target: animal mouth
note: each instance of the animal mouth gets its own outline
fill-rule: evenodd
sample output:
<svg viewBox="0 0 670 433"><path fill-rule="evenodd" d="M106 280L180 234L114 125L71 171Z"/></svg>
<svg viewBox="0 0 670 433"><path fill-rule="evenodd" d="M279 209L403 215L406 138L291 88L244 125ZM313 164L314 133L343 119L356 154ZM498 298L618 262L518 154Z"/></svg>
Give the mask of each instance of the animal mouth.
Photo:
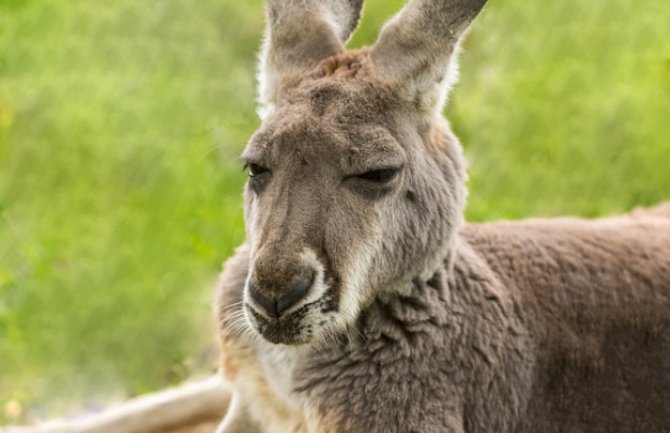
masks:
<svg viewBox="0 0 670 433"><path fill-rule="evenodd" d="M254 309L249 303L245 303L248 312L251 325L263 338L272 343L279 344L296 345L306 343L311 336L312 332L310 325L305 326L302 322L309 309L311 304L307 304L293 312L277 319L269 319Z"/></svg>
<svg viewBox="0 0 670 433"><path fill-rule="evenodd" d="M247 313L247 318L250 325L262 338L274 344L295 345L302 345L313 341L316 336L321 333L322 329L335 320L335 316L337 312L337 304L329 296L325 296L306 304L294 311L278 318L269 318L257 311L252 304L245 302L245 306Z"/></svg>

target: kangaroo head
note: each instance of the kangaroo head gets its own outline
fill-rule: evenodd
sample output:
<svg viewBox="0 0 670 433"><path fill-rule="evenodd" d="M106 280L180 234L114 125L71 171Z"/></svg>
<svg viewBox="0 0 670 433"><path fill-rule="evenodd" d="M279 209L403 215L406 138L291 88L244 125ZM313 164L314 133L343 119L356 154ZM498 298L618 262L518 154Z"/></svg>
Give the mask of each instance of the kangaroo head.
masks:
<svg viewBox="0 0 670 433"><path fill-rule="evenodd" d="M455 56L461 36L486 0L413 0L384 27L376 44L370 49L346 52L343 46L356 26L362 0L269 0L267 33L260 66L262 124L241 155L250 173L245 192L246 231L251 251L250 266L244 294L244 312L251 327L272 343L303 344L323 340L324 336L348 327L371 300L400 292L416 278L427 278L448 261L466 197L461 147L440 113L449 88L455 79Z"/></svg>

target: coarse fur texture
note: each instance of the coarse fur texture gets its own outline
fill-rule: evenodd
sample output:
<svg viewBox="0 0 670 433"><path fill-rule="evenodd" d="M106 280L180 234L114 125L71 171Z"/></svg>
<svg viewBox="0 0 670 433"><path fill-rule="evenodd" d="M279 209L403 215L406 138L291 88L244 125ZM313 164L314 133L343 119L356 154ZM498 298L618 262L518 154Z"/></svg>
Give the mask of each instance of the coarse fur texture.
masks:
<svg viewBox="0 0 670 433"><path fill-rule="evenodd" d="M461 37L485 2L481 0L412 0L383 30L375 47L358 51L342 51L360 13L361 1L272 0L268 5L268 31L261 67L263 122L242 155L251 172L245 193L246 241L225 264L215 302L222 353L222 372L235 390L234 404L218 430L222 433L309 433L622 432L670 432L670 203L600 220L565 218L479 224L463 224L466 174L461 147L440 111L454 77L455 54Z"/></svg>

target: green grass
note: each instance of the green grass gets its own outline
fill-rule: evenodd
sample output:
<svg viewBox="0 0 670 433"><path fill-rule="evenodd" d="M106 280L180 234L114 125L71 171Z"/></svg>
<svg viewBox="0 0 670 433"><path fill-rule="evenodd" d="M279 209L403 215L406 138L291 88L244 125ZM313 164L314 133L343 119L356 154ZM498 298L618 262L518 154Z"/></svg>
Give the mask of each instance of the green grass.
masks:
<svg viewBox="0 0 670 433"><path fill-rule="evenodd" d="M0 420L15 421L1 411L7 401L16 401L46 416L83 403L90 405L114 395L132 394L164 386L198 370L211 368L211 289L220 263L244 237L240 193L244 179L236 157L258 122L254 112L255 56L264 24L260 1L205 0L195 3L184 0L113 1L0 0ZM446 110L471 160L469 219L474 220L560 214L598 215L670 199L670 2L622 0L531 2L520 0L492 0L471 33L462 56L461 80ZM382 22L403 2L368 1L362 28L351 45L372 44Z"/></svg>

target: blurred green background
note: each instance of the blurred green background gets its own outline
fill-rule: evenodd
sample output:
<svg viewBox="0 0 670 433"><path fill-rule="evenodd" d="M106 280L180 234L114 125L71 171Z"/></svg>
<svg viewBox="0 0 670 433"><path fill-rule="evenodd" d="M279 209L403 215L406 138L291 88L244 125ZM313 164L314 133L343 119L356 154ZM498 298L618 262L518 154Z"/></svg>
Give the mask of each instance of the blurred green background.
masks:
<svg viewBox="0 0 670 433"><path fill-rule="evenodd" d="M211 300L213 284L220 264L243 238L241 190L245 177L236 158L258 123L254 108L255 60L264 24L261 1L236 2L229 0L60 0L0 0L0 421L16 422L45 417L166 386L197 372L213 370ZM471 33L461 59L461 80L445 110L464 144L471 163L469 219L476 220L559 214L600 215L670 198L670 2L663 0L561 0L554 1L492 0ZM352 47L373 43L382 22L403 2L370 0Z"/></svg>

